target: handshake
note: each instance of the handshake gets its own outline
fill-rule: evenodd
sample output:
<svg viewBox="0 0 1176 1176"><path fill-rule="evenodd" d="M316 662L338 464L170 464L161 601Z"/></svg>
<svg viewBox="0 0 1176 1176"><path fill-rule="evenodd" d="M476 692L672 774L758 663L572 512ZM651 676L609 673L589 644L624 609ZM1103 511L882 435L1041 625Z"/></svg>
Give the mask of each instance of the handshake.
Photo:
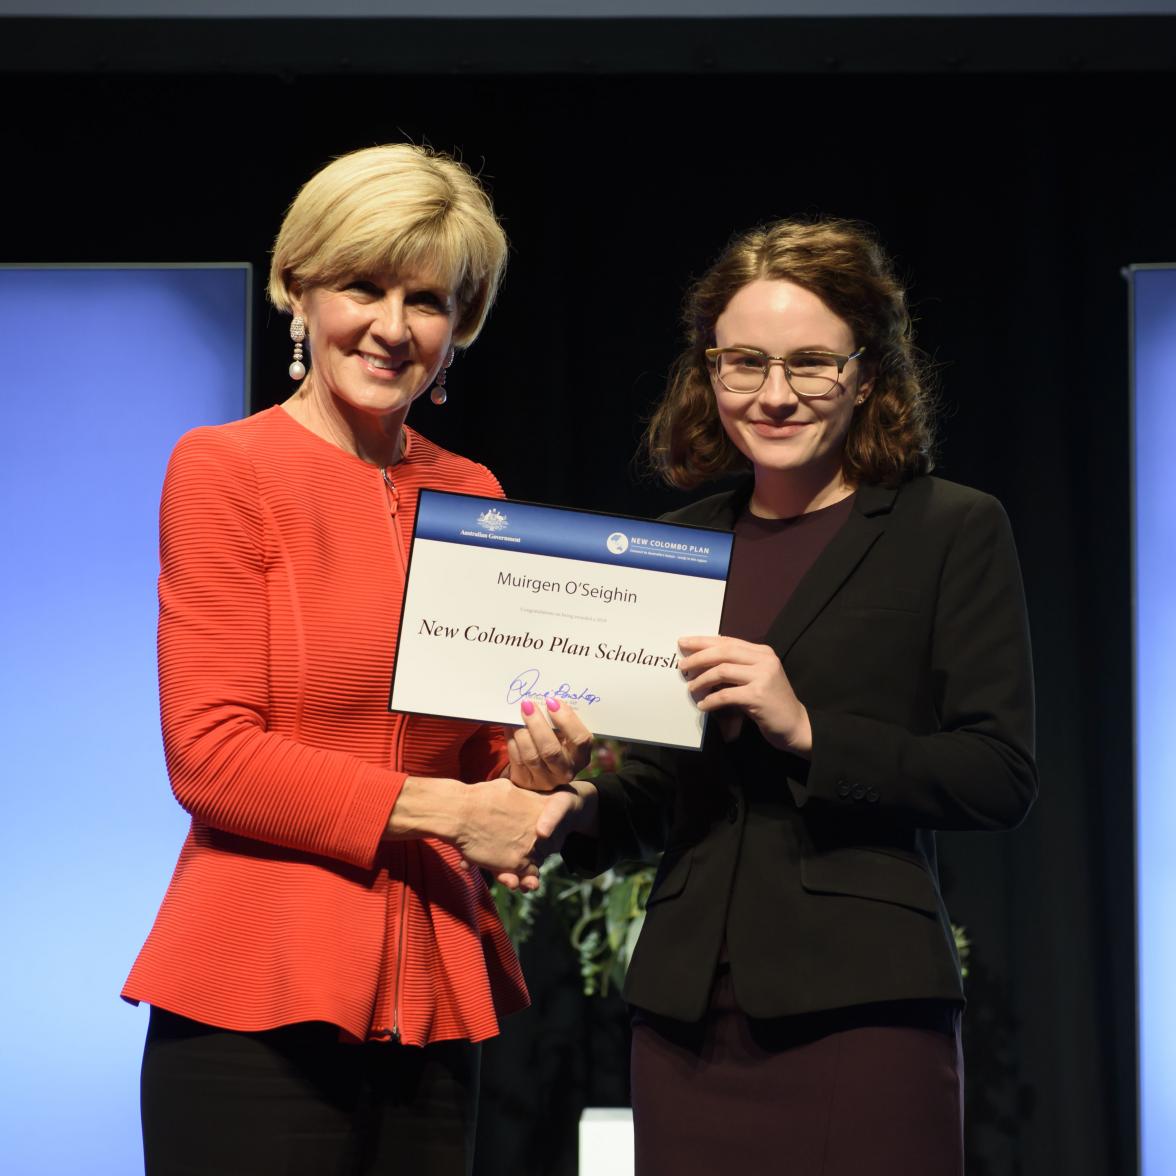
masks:
<svg viewBox="0 0 1176 1176"><path fill-rule="evenodd" d="M434 836L457 847L467 865L486 869L510 889L534 890L539 886L539 867L548 855L559 851L569 833L595 834L597 790L591 783L574 779L590 762L592 734L573 711L553 698L538 706L528 699L521 704L523 725L508 731L509 768L505 777L469 784L441 778L408 777L389 817L385 837L394 840Z"/></svg>
<svg viewBox="0 0 1176 1176"><path fill-rule="evenodd" d="M508 731L509 768L507 777L470 787L470 818L464 834L455 841L467 861L491 870L499 882L512 889L536 889L539 884L539 867L548 855L559 851L570 832L594 833L596 824L596 789L591 783L574 779L589 764L593 736L573 710L548 697L544 706L550 721L530 699L522 702L523 725Z"/></svg>

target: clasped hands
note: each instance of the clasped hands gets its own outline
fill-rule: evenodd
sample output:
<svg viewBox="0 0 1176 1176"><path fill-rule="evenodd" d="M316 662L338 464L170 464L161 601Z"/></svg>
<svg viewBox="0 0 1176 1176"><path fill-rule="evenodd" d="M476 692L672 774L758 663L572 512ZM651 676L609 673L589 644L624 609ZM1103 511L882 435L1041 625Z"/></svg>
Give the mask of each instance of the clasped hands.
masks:
<svg viewBox="0 0 1176 1176"><path fill-rule="evenodd" d="M538 704L526 699L521 705L522 725L507 732L507 748L510 762L507 777L477 785L479 819L465 823L457 844L467 860L493 870L498 881L512 889L535 890L539 884L539 867L549 854L558 851L567 835L576 829L594 790L592 786L574 779L590 763L592 734L573 710L552 697Z"/></svg>
<svg viewBox="0 0 1176 1176"><path fill-rule="evenodd" d="M482 785L488 807L458 844L467 858L494 870L499 881L510 888L537 889L539 867L546 856L559 850L569 832L590 830L595 817L595 788L574 778L590 761L592 735L574 711L549 698L542 710L529 700L522 703L523 725L508 732L507 744L510 761L508 777ZM679 639L679 669L699 710L720 718L751 718L771 745L805 757L811 753L812 735L808 712L794 692L778 656L771 647L724 636L690 636Z"/></svg>

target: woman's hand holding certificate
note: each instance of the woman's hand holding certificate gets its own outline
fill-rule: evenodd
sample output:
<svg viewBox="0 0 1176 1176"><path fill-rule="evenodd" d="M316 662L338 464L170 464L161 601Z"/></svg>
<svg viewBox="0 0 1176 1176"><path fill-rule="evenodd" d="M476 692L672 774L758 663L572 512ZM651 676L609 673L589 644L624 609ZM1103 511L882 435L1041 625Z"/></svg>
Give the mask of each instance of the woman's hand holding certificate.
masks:
<svg viewBox="0 0 1176 1176"><path fill-rule="evenodd" d="M678 666L688 681L690 693L700 711L707 713L731 707L754 721L767 741L777 748L808 758L812 749L812 733L807 710L794 692L777 654L770 646L722 636L688 636L678 642L682 655Z"/></svg>
<svg viewBox="0 0 1176 1176"><path fill-rule="evenodd" d="M569 783L590 763L592 734L572 709L561 705L558 699L548 697L543 708L549 716L550 722L535 703L528 699L521 703L523 726L508 731L507 746L510 762L509 778L517 787L546 793Z"/></svg>

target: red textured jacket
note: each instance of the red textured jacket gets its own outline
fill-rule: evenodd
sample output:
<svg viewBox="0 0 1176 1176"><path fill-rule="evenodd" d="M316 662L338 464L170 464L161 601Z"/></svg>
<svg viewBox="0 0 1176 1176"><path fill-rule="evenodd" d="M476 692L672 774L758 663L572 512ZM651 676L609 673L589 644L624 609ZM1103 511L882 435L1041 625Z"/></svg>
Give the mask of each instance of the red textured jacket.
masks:
<svg viewBox="0 0 1176 1176"><path fill-rule="evenodd" d="M445 451L409 429L404 460L384 471L345 453L298 424L279 407L242 421L193 431L181 439L169 463L161 506L159 661L163 739L173 791L193 820L156 921L122 994L217 1026L252 1031L310 1019L334 1023L354 1038L395 1038L414 1045L452 1038L483 1039L497 1033L498 1017L528 1004L521 971L480 872L462 868L457 850L435 839L383 843L382 834L406 774L480 780L502 774L507 762L501 730L473 723L388 713L387 701L417 494L424 486L501 497L499 484L485 468Z"/></svg>

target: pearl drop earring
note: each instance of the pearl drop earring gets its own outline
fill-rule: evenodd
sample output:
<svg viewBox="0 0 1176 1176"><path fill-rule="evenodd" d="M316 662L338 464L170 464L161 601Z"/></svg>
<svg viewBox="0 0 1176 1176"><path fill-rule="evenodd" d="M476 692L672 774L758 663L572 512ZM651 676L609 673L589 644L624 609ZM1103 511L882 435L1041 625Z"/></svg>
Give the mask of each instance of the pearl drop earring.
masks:
<svg viewBox="0 0 1176 1176"><path fill-rule="evenodd" d="M446 382L448 369L454 359L454 353L451 349L444 365L435 378L434 385L430 392L430 400L436 405L440 406L445 404L447 400Z"/></svg>
<svg viewBox="0 0 1176 1176"><path fill-rule="evenodd" d="M290 337L294 344L293 355L293 361L289 366L288 372L291 379L300 381L306 376L306 368L303 362L303 342L306 336L306 327L304 318L300 315L295 315L290 324Z"/></svg>

